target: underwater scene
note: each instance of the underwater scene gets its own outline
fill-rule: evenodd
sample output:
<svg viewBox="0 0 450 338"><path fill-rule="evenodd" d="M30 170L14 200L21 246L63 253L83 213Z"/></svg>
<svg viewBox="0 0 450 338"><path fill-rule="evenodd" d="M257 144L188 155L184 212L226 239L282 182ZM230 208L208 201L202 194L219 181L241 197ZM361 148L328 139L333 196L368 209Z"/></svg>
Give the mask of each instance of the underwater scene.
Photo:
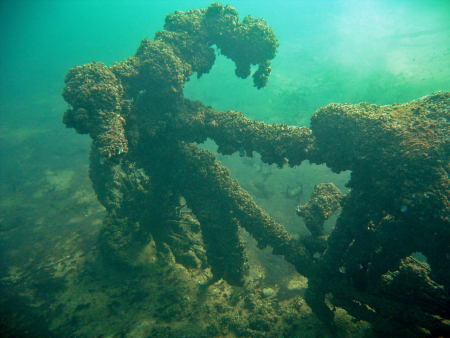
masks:
<svg viewBox="0 0 450 338"><path fill-rule="evenodd" d="M226 2L195 0L142 1L8 0L0 2L1 47L0 52L0 337L195 338L224 337L297 337L307 338L450 337L450 0L421 0L238 0Z"/></svg>

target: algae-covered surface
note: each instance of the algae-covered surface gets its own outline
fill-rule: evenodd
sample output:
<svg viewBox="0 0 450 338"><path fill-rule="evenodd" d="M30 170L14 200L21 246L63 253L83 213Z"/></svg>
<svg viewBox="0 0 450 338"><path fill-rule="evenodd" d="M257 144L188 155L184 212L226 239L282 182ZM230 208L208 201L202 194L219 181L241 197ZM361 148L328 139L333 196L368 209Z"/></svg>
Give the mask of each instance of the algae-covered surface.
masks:
<svg viewBox="0 0 450 338"><path fill-rule="evenodd" d="M0 337L440 337L450 337L449 192L450 8L445 1L278 1L264 0L218 4L199 1L131 2L3 2L0 6L1 27L0 144Z"/></svg>

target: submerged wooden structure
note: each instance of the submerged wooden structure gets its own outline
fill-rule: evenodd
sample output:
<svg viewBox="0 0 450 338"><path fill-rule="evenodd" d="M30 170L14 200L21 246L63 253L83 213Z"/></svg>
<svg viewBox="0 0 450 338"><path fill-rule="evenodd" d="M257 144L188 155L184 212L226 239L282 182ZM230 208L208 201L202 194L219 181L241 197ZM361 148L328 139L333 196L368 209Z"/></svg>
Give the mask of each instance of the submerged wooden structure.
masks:
<svg viewBox="0 0 450 338"><path fill-rule="evenodd" d="M66 76L63 97L72 106L64 114L64 125L91 136L90 177L99 200L107 210L99 242L104 258L117 264L130 265L141 250L153 239L160 254L173 256L176 262L190 268L210 268L213 275L210 284L222 279L233 285L243 285L248 267L245 244L239 231L243 227L257 240L260 249L271 245L274 254L281 255L310 281L305 300L319 318L333 328L334 306L343 308L356 319L368 321L381 335L399 334L403 337L429 336L436 337L450 335L450 180L450 93L437 92L407 104L386 106L367 104L331 104L318 110L311 118L311 128L268 124L247 119L237 111L220 112L183 97L183 84L196 72L198 77L210 71L215 59L213 45L236 64L236 75L244 79L250 75L251 64L259 67L252 76L258 90L266 85L278 44L276 36L264 20L248 17L241 22L234 7L214 3L209 8L167 15L164 30L156 33L154 40L144 39L134 55L109 67L100 62L72 68ZM248 193L229 177L229 170L221 165L212 153L196 146L208 138L214 139L221 154L239 153L248 156L259 152L264 163L297 166L306 160L318 164L325 164L335 172L351 169L350 192L344 196L331 182L318 185L309 203L298 208L298 214L303 217L312 235L296 240L256 204ZM330 235L325 235L322 224L338 207L342 210ZM410 255L419 252L426 256L427 262L419 262ZM192 210L194 217L180 211L185 204Z"/></svg>

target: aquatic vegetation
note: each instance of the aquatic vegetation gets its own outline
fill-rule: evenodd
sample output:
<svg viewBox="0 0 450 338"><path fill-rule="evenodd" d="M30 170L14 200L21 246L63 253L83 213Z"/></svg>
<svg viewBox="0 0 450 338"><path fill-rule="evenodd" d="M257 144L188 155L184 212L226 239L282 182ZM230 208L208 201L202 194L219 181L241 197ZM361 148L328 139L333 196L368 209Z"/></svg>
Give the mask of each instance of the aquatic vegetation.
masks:
<svg viewBox="0 0 450 338"><path fill-rule="evenodd" d="M266 86L270 72L270 60L276 56L277 38L264 20L246 17L241 23L234 8L215 3L206 9L176 12L167 16L164 31L156 33L154 40L144 39L134 56L108 67L99 62L72 68L66 77L63 97L72 106L64 114L65 125L92 138L89 174L98 198L108 211L99 240L99 247L104 258L115 264L132 267L148 243L153 240L159 253L190 269L210 268L212 275L206 286L223 279L230 285L243 286L248 268L246 244L241 235L241 227L253 236L261 249L269 246L309 280L305 300L317 316L333 330L336 310L327 304L345 309L354 318L370 322L376 331L386 335L400 332L405 337L413 337L428 332L432 336L447 334L450 329L447 323L450 280L449 264L450 214L448 112L450 93L435 93L404 105L380 106L367 104L331 104L318 110L311 118L311 128L269 124L250 120L238 111L220 112L183 97L183 85L195 71L198 77L210 71L215 59L213 45L236 64L236 76L247 78L252 64L259 67L253 75L254 84L258 89ZM233 179L212 153L196 146L208 138L216 142L219 153L251 156L257 151L264 163L295 167L306 160L318 164L324 163L336 172L351 170L350 192L344 197L331 182L318 185L309 203L298 208L312 236L296 239L254 202L250 195ZM268 331L274 322L262 303L258 302L248 320L253 331ZM172 295L178 303L161 314L169 318L181 313L188 300L180 295ZM343 208L329 237L324 233L323 223L337 208ZM245 330L236 317L229 317L226 325L243 334ZM421 251L429 260L422 264L410 256ZM186 205L194 214L180 212Z"/></svg>

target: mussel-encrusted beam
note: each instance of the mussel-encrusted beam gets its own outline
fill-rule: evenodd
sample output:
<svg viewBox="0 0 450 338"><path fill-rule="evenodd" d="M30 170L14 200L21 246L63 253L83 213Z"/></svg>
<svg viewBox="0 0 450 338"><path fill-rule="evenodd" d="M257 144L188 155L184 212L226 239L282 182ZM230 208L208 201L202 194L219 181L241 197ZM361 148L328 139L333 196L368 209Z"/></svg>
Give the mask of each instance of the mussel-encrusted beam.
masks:
<svg viewBox="0 0 450 338"><path fill-rule="evenodd" d="M252 156L254 152L260 153L262 162L270 164L276 163L279 168L287 164L292 167L299 165L308 158L309 153L314 145L314 139L310 129L303 127L295 127L282 124L269 124L245 118L243 114L237 111L218 111L204 105L197 101L184 100L184 104L177 115L169 121L171 130L168 130L173 136L187 141L201 143L210 138L214 140L218 146L218 152L228 155L238 151L242 155Z"/></svg>
<svg viewBox="0 0 450 338"><path fill-rule="evenodd" d="M219 218L233 221L227 226L232 227L234 223L244 228L257 240L259 249L270 245L273 249L273 253L284 256L288 262L293 264L300 273L306 276L310 276L313 270L312 257L299 242L288 234L283 226L279 225L256 204L248 193L240 187L238 183L229 176L229 170L221 165L212 153L202 149L193 144L180 143L175 150L176 160L181 171L173 179L195 214L200 218L205 214L214 214ZM230 251L224 259L230 259L234 257ZM222 233L217 235L223 238Z"/></svg>

